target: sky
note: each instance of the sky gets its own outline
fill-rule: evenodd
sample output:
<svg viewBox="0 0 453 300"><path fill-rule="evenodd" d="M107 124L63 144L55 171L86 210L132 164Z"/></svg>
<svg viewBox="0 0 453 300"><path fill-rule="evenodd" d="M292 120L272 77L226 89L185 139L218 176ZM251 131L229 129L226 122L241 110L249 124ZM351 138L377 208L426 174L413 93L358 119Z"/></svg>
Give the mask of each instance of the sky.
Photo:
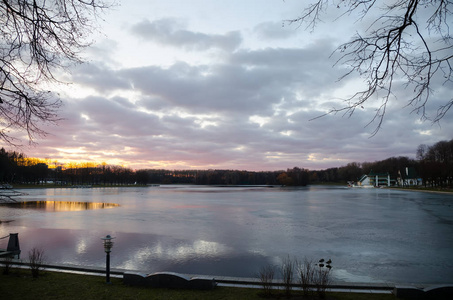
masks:
<svg viewBox="0 0 453 300"><path fill-rule="evenodd" d="M74 66L59 78L71 84L54 87L64 103L59 112L61 119L57 125L44 125L47 137L37 138L35 146L24 146L21 150L28 156L61 161L103 162L138 169L232 169L256 171L267 171L298 167L314 170L343 166L351 162L371 162L395 156L414 157L419 144L432 145L438 141L453 139L453 111L446 115L439 124L421 120L404 97L412 91L400 88L401 96L389 103L381 130L374 136L375 123L370 124L379 101L368 103L348 117L340 113L317 118L331 109L344 106L343 100L364 86L363 80L354 75L338 81L347 70L330 55L337 46L349 40L354 33L366 27L366 22L354 22L355 16L338 17L339 11L330 8L323 21L313 32L300 25L284 22L300 15L306 2L291 0L250 0L246 1L170 0L124 0L105 12L98 20L98 27L89 37L94 43L81 53L86 63ZM451 96L452 86L436 84L426 112L434 113L441 102Z"/></svg>

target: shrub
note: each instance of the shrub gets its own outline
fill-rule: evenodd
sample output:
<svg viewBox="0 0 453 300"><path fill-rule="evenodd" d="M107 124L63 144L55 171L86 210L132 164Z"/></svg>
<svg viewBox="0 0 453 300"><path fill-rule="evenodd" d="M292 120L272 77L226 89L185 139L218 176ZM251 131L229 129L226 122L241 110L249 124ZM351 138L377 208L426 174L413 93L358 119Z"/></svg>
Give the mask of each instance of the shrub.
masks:
<svg viewBox="0 0 453 300"><path fill-rule="evenodd" d="M264 267L263 266L259 272L259 276L261 283L262 284L265 296L271 297L272 293L272 287L275 271L274 267L270 265L267 266Z"/></svg>
<svg viewBox="0 0 453 300"><path fill-rule="evenodd" d="M283 280L283 285L285 292L286 296L289 297L291 296L293 280L294 278L294 274L295 266L297 265L297 261L293 261L289 256L287 258L283 260L281 268L281 273Z"/></svg>
<svg viewBox="0 0 453 300"><path fill-rule="evenodd" d="M308 296L312 290L312 285L314 284L315 270L315 266L312 260L305 258L303 263L299 264L298 271L299 269L299 280L304 296Z"/></svg>
<svg viewBox="0 0 453 300"><path fill-rule="evenodd" d="M34 278L38 278L40 273L44 268L43 266L44 262L44 250L37 248L33 248L29 251L28 255L29 261L29 266L31 270L32 276Z"/></svg>
<svg viewBox="0 0 453 300"><path fill-rule="evenodd" d="M316 288L317 293L320 298L325 298L326 293L325 295L326 290L330 284L331 278L330 279L331 264L331 260L327 261L325 265L323 258L318 265L314 273L313 282Z"/></svg>
<svg viewBox="0 0 453 300"><path fill-rule="evenodd" d="M323 259L319 260L319 263L315 263L311 260L305 258L303 263L299 263L297 259L292 260L289 256L283 260L280 268L282 279L282 284L286 297L290 298L292 293L292 289L294 285L294 280L295 272L298 272L299 285L302 289L304 298L314 297L313 293L316 291L318 298L325 298L327 289L331 282L330 272L332 267L331 264L332 262L329 258L328 262ZM260 269L259 275L264 291L265 296L271 296L274 276L274 269L272 266L268 266Z"/></svg>
<svg viewBox="0 0 453 300"><path fill-rule="evenodd" d="M10 256L7 256L3 258L2 261L1 261L4 266L3 273L5 275L9 274L11 263L12 265L12 259L14 259Z"/></svg>

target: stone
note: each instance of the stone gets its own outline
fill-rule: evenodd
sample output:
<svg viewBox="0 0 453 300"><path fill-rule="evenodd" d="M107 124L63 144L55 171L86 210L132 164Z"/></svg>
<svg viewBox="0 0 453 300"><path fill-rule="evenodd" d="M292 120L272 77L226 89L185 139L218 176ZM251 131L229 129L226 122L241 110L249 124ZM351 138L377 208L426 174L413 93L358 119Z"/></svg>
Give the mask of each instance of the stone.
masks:
<svg viewBox="0 0 453 300"><path fill-rule="evenodd" d="M410 299L430 299L444 300L442 299L448 300L453 299L453 285L435 285L437 286L432 286L422 289L411 286L395 286L394 291L394 295L399 298Z"/></svg>
<svg viewBox="0 0 453 300"><path fill-rule="evenodd" d="M191 289L197 289L204 290L213 289L217 284L214 278L189 277L181 274L170 272L160 272L148 275L136 273L132 273L126 272L123 276L123 283L127 285L136 286L145 286L158 288Z"/></svg>

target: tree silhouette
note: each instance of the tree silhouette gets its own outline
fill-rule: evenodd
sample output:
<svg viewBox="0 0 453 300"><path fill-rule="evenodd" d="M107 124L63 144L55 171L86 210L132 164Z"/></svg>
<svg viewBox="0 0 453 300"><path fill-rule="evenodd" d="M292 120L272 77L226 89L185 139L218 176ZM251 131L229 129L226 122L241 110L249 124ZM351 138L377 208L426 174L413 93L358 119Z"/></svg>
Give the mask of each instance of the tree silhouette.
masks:
<svg viewBox="0 0 453 300"><path fill-rule="evenodd" d="M92 22L101 10L108 6L101 0L55 0L51 1L39 0L23 0L19 1L1 0L0 5L0 139L10 144L14 144L16 139L12 137L11 132L18 130L27 132L30 143L38 135L45 135L45 131L40 128L41 123L58 121L57 111L61 103L57 96L45 88L47 84L58 82L54 75L56 71L71 64L80 62L79 54L81 49L90 44L84 40L92 28Z"/></svg>
<svg viewBox="0 0 453 300"><path fill-rule="evenodd" d="M401 80L406 88L407 102L422 119L438 122L445 116L453 104L453 98L446 99L438 108L436 113L432 117L427 111L427 104L432 98L434 81L441 79L444 85L452 83L453 41L449 31L451 25L452 1L434 0L401 0L393 1L361 0L319 0L313 2L305 8L300 16L287 22L292 23L306 24L307 29L314 30L317 25L323 18L324 13L333 6L340 10L340 18L356 15L359 21L367 21L370 25L363 33L357 32L350 41L339 46L334 52L340 54L340 58L335 64L345 64L350 68L341 79L356 72L366 81L366 87L362 90L358 90L350 98L345 99L346 103L345 107L331 109L325 115L333 113L343 112L349 116L355 112L356 108L360 108L377 98L381 100L370 123L377 122L373 135L377 133L381 127L389 100L396 99L395 94Z"/></svg>

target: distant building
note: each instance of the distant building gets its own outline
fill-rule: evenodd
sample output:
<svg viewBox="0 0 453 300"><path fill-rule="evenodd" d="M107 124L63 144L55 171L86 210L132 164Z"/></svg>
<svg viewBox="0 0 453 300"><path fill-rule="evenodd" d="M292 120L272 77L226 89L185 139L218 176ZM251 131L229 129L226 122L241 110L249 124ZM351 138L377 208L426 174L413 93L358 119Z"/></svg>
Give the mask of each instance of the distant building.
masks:
<svg viewBox="0 0 453 300"><path fill-rule="evenodd" d="M373 187L390 186L395 185L395 180L391 178L389 173L375 173L372 171L367 175L363 175L360 179L355 186L360 187Z"/></svg>
<svg viewBox="0 0 453 300"><path fill-rule="evenodd" d="M415 168L411 167L406 167L402 174L399 170L398 172L398 176L397 181L398 181L398 185L403 186L415 186L422 185L422 179L418 177L416 173Z"/></svg>

